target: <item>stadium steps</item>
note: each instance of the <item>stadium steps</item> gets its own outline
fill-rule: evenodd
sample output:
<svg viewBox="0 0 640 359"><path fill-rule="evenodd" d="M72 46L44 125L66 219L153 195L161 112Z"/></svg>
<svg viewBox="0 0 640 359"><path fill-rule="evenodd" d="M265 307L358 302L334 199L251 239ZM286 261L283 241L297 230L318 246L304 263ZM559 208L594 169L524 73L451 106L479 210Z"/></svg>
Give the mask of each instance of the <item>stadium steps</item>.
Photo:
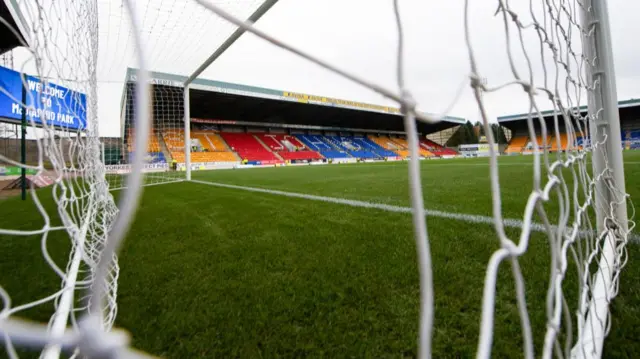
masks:
<svg viewBox="0 0 640 359"><path fill-rule="evenodd" d="M156 135L158 138L158 142L160 146L160 149L164 156L167 162L167 163L171 163L173 159L173 157L166 144L163 136L158 132Z"/></svg>
<svg viewBox="0 0 640 359"><path fill-rule="evenodd" d="M208 135L203 133L203 136L209 144L211 148L215 151L219 151L220 149L217 148L211 140Z"/></svg>
<svg viewBox="0 0 640 359"><path fill-rule="evenodd" d="M215 151L215 146L213 146L206 136L202 133L197 132L193 132L192 137L192 139L196 139L199 141L203 148L209 151Z"/></svg>
<svg viewBox="0 0 640 359"><path fill-rule="evenodd" d="M218 147L223 147L224 152L229 152L233 154L237 161L242 161L241 157L234 151L231 148L221 136L217 133L207 133L206 135L208 139L214 146L218 151Z"/></svg>
<svg viewBox="0 0 640 359"><path fill-rule="evenodd" d="M282 156L281 156L276 152L271 150L271 148L264 143L260 137L256 135L252 135L267 151L273 153L277 159L282 160L283 160Z"/></svg>

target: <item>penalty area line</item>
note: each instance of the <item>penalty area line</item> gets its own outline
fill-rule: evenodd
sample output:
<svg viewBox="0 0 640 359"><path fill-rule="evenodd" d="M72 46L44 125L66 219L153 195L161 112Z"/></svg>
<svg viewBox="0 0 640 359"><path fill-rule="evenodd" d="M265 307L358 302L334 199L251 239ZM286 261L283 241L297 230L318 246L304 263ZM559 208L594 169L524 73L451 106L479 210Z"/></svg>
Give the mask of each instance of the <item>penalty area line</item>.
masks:
<svg viewBox="0 0 640 359"><path fill-rule="evenodd" d="M218 187L260 193L324 202L362 208L369 208L398 213L413 213L412 208L408 207L379 203L315 195L277 190L228 184L216 182L210 182L192 179L190 182L198 183ZM470 223L493 225L495 220L492 217L479 215L458 213L429 209L425 209L425 212L428 217L434 217L453 220L457 220ZM505 227L521 229L525 223L522 220L506 218L502 220ZM533 222L530 227L532 231L539 232L547 232L543 224ZM629 239L635 242L640 242L640 236L634 234L630 234ZM551 226L555 230L557 226ZM589 231L581 231L586 234Z"/></svg>

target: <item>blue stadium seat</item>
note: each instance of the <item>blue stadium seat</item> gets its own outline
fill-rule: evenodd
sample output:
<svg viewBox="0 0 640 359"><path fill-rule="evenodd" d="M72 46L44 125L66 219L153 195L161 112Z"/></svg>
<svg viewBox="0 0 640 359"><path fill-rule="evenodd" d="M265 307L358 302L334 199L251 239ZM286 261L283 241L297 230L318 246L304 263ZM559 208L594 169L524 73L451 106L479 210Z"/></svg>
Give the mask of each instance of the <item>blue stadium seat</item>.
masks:
<svg viewBox="0 0 640 359"><path fill-rule="evenodd" d="M304 145L308 147L312 150L321 152L336 149L323 140L325 136L315 135L305 135L297 134L296 137L302 141Z"/></svg>
<svg viewBox="0 0 640 359"><path fill-rule="evenodd" d="M326 158L330 159L347 158L351 158L352 156L347 153L343 151L333 150L326 150L322 151L321 149L320 153Z"/></svg>
<svg viewBox="0 0 640 359"><path fill-rule="evenodd" d="M397 153L386 149L374 142L370 138L364 137L354 137L354 142L361 144L365 148L370 151L382 157L394 157L398 156Z"/></svg>
<svg viewBox="0 0 640 359"><path fill-rule="evenodd" d="M623 130L622 133L622 138L623 148L626 148L628 145L630 149L640 149L640 130Z"/></svg>
<svg viewBox="0 0 640 359"><path fill-rule="evenodd" d="M322 156L329 159L348 158L352 157L351 155L342 149L338 148L334 145L329 140L327 136L317 135L299 135L301 134L295 136L308 147L313 150L320 152Z"/></svg>
<svg viewBox="0 0 640 359"><path fill-rule="evenodd" d="M371 144L365 141L365 138L361 137L347 136L326 136L329 142L335 146L345 151L355 157L360 158L370 159L382 157L375 149Z"/></svg>

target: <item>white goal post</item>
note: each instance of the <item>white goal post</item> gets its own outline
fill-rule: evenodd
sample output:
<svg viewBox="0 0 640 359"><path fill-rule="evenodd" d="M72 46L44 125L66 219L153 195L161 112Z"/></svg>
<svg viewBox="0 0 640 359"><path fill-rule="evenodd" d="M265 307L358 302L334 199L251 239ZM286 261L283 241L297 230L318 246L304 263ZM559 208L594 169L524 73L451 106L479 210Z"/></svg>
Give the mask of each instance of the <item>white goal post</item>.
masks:
<svg viewBox="0 0 640 359"><path fill-rule="evenodd" d="M184 82L184 130L185 138L184 142L186 180L191 181L191 175L191 134L190 130L191 124L190 98L189 91L191 83L216 60L236 41L245 33L246 29L242 27L238 27L229 38L208 57ZM279 1L277 0L265 0L251 15L247 20L248 23L254 23L260 19L269 9Z"/></svg>
<svg viewBox="0 0 640 359"><path fill-rule="evenodd" d="M494 0L498 10L495 19L504 29L507 50L505 56L510 66L508 78L495 81L485 75L471 26L470 0L464 0L464 32L470 72L467 78L488 138L493 223L497 240L485 274L477 358L490 358L493 342L498 271L502 263L510 266L522 332L522 352L525 358L540 357L600 358L610 325L610 303L617 294L620 273L626 262L626 247L632 227L628 213L614 65L607 0L550 0L513 4L505 0ZM246 31L253 35L400 104L412 159L420 158L416 121L439 123L460 98L458 93L441 116L421 113L405 79L405 38L399 0L394 0L394 17L397 28L397 88L384 87L285 43L253 26L278 0L267 0L245 21L207 0L192 0L203 9L239 27L179 88L161 90L157 99L149 80L150 58L140 26L140 16L132 0L123 0L134 33L138 74L130 117L135 125L131 132L135 142L129 173L115 186L105 168L105 151L99 137L97 109L97 1L61 0L55 4L34 0L24 6L34 34L29 44L23 44L34 61L31 68L17 68L23 87L28 83L27 72L48 88L66 87L76 100L67 102L61 98L58 111L74 118L86 118L86 124L72 128L37 120L36 115L52 111L42 91L36 91L35 99L17 98L10 89L0 87L0 96L8 97L26 112L21 124L30 123L38 151L34 163L0 154L0 161L55 178L52 193L62 224L51 225L51 216L40 204L35 186L29 190L46 225L32 230L12 229L10 223L0 224L0 235L10 239L40 235L43 261L60 277L61 290L16 306L0 278L0 343L10 358L17 358L16 347L41 351L47 359L66 353L79 357L140 358L149 356L130 347L128 334L113 329L117 308L118 251L137 209L142 189L150 177L144 167L154 134L148 130L155 123L153 103L183 100L182 116L170 113L165 119L173 124L183 121L185 180L191 181L191 115L189 91L191 83ZM533 188L528 195L521 228L515 239L505 230L498 159L490 121L488 95L514 91L526 98L530 113L526 121L532 145ZM434 284L419 160L409 160L408 167L413 224L420 279L420 323L417 343L419 359L431 358L436 291ZM552 253L544 333L533 333L525 298L526 280L518 261L527 251L536 214L541 221ZM56 264L47 251L47 237L61 233L71 241L70 255L63 269ZM49 324L28 322L20 317L26 309L50 303L56 308ZM572 259L579 275L579 299L569 304L562 287ZM551 153L545 145L550 137L559 143L567 137L567 149ZM547 129L541 104L553 107L553 128ZM543 203L553 200L560 202L557 213L545 209ZM50 52L50 43L63 48L63 61ZM110 191L117 187L124 190L118 206ZM543 338L541 348L533 348L535 335ZM56 23L62 31L51 30L61 14L70 17ZM524 38L535 42L535 51L526 47ZM539 56L542 65L532 63L532 56ZM580 109L585 103L589 108L584 116ZM169 183L166 176L156 183Z"/></svg>

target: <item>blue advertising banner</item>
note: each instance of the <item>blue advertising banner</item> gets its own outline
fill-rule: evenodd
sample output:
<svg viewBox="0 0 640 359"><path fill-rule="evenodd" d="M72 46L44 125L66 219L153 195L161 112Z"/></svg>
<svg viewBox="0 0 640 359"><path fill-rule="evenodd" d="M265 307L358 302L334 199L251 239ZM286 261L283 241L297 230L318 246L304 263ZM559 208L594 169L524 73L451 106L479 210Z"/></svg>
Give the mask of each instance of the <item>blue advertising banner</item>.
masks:
<svg viewBox="0 0 640 359"><path fill-rule="evenodd" d="M41 126L45 123L50 126L60 127L68 129L82 130L86 128L86 95L49 82L46 85L37 78L32 76L26 76L26 97L25 102L27 106L27 124L31 124L32 118L36 125ZM22 99L22 79L20 73L0 66L0 87L10 95L0 91L0 117L14 122L21 120L24 108L20 103Z"/></svg>

